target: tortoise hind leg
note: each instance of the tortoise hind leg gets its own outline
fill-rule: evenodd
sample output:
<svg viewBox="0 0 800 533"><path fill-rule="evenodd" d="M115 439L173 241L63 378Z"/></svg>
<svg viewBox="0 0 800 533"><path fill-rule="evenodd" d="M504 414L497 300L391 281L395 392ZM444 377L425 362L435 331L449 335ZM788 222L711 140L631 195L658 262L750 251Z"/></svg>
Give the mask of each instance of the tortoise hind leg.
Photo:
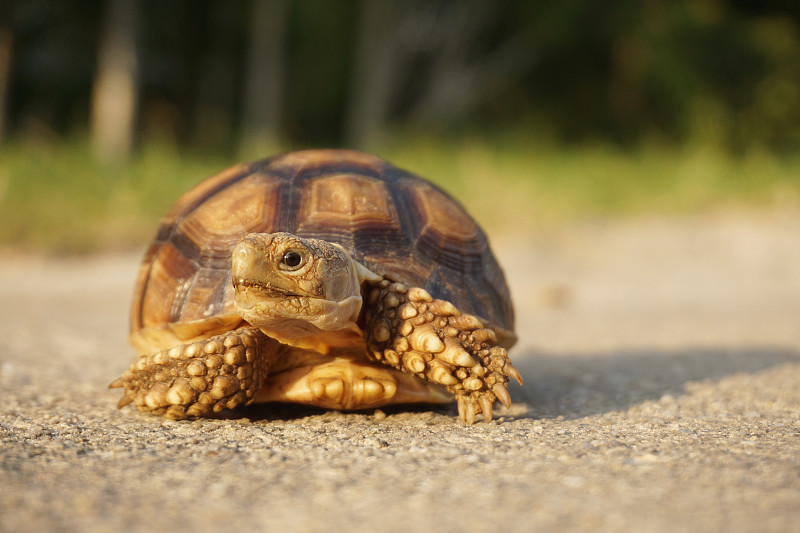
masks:
<svg viewBox="0 0 800 533"><path fill-rule="evenodd" d="M522 384L521 375L511 363L504 348L497 346L495 333L474 316L461 313L449 302L432 298L425 290L383 280L372 289L367 305L366 320L366 338L369 355L389 366L414 374L429 381L443 385L457 398L460 419L471 425L477 412L482 413L485 421L491 420L494 402L499 400L505 407L510 407L510 398L506 385L510 376Z"/></svg>
<svg viewBox="0 0 800 533"><path fill-rule="evenodd" d="M110 384L109 388L124 388L124 394L118 404L120 408L133 402L140 411L163 415L168 418L180 419L205 415L252 402L256 393L266 378L271 363L283 349L281 344L265 335L258 328L244 327L212 337L200 342L178 346L151 354L141 355L122 376Z"/></svg>

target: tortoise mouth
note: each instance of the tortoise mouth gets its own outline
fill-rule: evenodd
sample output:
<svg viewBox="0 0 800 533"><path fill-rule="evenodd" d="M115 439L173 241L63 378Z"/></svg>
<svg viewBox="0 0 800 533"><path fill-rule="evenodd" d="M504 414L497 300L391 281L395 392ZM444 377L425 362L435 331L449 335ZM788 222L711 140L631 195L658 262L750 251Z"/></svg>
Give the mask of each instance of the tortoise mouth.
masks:
<svg viewBox="0 0 800 533"><path fill-rule="evenodd" d="M233 285L236 290L243 289L248 289L255 290L267 296L280 297L287 297L298 296L298 295L284 288L276 286L262 280L249 279L245 278L234 278Z"/></svg>

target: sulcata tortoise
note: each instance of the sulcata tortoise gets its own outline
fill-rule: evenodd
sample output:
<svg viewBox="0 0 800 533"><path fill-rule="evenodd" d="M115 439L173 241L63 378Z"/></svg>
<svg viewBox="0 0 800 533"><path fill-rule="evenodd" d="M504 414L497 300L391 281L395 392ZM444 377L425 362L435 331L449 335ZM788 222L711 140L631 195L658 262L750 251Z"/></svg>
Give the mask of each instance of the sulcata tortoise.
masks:
<svg viewBox="0 0 800 533"><path fill-rule="evenodd" d="M374 156L346 150L311 150L286 153L263 161L235 166L207 179L181 197L161 222L160 228L141 265L131 310L131 342L141 355L110 387L124 389L119 408L133 402L139 410L177 419L202 416L254 402L292 402L334 409L363 409L401 403L457 401L460 419L471 425L479 412L489 422L496 399L508 408L510 400L506 385L509 377L523 381L505 353L514 342L512 305L504 276L481 229L455 200L433 185Z"/></svg>

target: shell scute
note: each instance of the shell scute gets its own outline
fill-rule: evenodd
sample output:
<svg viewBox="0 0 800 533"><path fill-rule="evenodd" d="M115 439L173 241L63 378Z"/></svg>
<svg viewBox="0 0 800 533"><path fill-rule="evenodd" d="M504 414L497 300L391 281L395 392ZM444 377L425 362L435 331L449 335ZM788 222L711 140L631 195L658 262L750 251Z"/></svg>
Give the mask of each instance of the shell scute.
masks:
<svg viewBox="0 0 800 533"><path fill-rule="evenodd" d="M336 242L351 250L358 250L364 256L371 255L373 249L377 249L381 252L391 246L401 245L408 240L398 229L396 210L385 182L361 175L335 174L318 176L315 180L306 180L304 188L304 200L301 204L296 233L300 235L310 236Z"/></svg>
<svg viewBox="0 0 800 533"><path fill-rule="evenodd" d="M193 279L197 269L195 261L184 253L173 244L168 242L163 246L150 263L149 271L146 280L146 290L139 292L142 297L134 299L134 309L138 308L141 322L143 326L155 325L173 322L179 314L190 283Z"/></svg>
<svg viewBox="0 0 800 533"><path fill-rule="evenodd" d="M221 239L225 242L220 247L226 246L229 237L257 231L269 231L273 223L274 214L278 212L276 189L280 183L263 176L253 174L210 197L202 203L178 224L178 231L194 243L204 243L215 244L214 239Z"/></svg>

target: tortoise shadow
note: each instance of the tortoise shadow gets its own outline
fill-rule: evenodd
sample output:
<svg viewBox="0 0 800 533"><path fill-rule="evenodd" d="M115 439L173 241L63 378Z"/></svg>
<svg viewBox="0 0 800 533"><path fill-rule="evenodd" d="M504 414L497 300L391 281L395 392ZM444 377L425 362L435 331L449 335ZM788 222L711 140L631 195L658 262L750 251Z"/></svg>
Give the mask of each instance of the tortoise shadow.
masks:
<svg viewBox="0 0 800 533"><path fill-rule="evenodd" d="M754 374L783 364L800 363L800 352L784 348L755 346L744 349L704 348L676 350L635 350L615 352L563 354L529 351L516 354L513 362L525 379L522 388L513 381L508 388L514 404L508 412L498 409L495 415L506 420L523 419L575 419L615 411L622 411L648 400L657 400L666 395L679 396L685 394L687 383L708 380L715 381L736 373ZM219 413L215 418L236 419L246 418L252 421L295 421L311 417L321 417L339 420L350 415L373 416L380 411L388 416L408 414L457 417L456 404L418 404L385 406L380 408L344 412L290 403L253 404L244 409Z"/></svg>
<svg viewBox="0 0 800 533"><path fill-rule="evenodd" d="M786 348L754 346L744 349L704 348L676 350L636 350L606 353L561 354L529 352L516 355L515 364L525 379L524 387L509 387L513 402L526 403L527 413L513 418L556 418L575 419L608 412L624 410L648 400L657 400L666 395L679 396L685 394L687 383L698 381L716 381L730 375L739 373L754 374L781 365L800 362L800 352Z"/></svg>
<svg viewBox="0 0 800 533"><path fill-rule="evenodd" d="M407 413L421 414L434 413L442 415L453 416L457 414L456 404L412 404L381 406L383 407L348 411L340 411L300 404L274 402L265 404L253 404L245 408L232 411L224 411L216 417L233 418L247 418L254 422L261 421L267 422L276 421L296 421L311 417L319 417L335 419L350 415L359 415L373 417L380 412L388 416Z"/></svg>

